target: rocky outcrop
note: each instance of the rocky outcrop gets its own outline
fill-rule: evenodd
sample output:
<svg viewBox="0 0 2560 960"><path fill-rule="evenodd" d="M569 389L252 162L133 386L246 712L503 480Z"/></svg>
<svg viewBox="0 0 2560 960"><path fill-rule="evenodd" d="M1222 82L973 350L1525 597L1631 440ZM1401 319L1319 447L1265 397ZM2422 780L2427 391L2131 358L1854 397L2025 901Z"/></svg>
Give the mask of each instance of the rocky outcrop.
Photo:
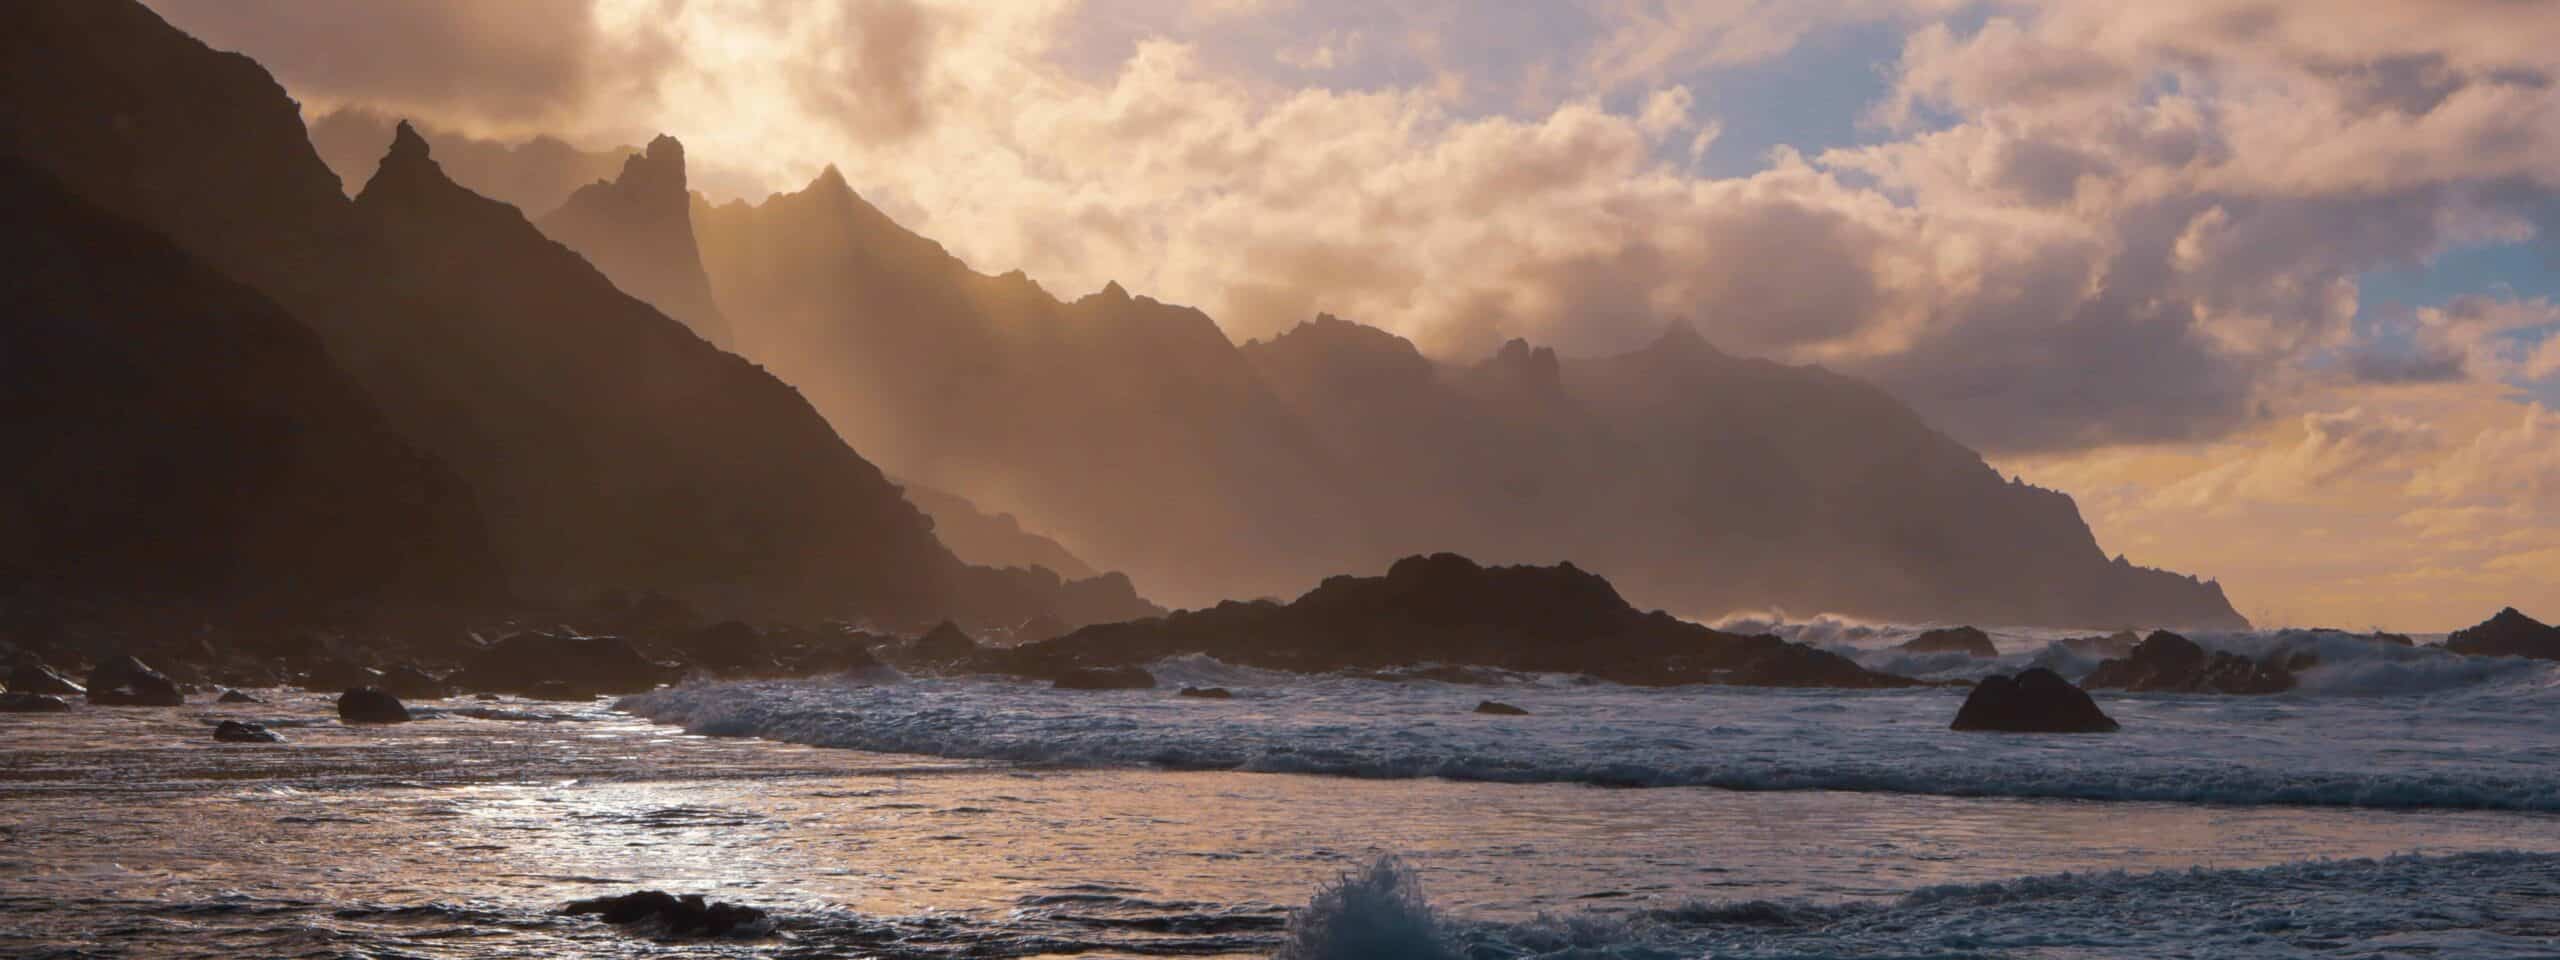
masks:
<svg viewBox="0 0 2560 960"><path fill-rule="evenodd" d="M1473 708L1472 713L1483 715L1512 716L1529 716L1529 711L1517 706L1493 700L1482 700Z"/></svg>
<svg viewBox="0 0 2560 960"><path fill-rule="evenodd" d="M338 697L335 707L342 722L351 723L385 724L409 722L413 717L401 701L387 692L372 687L360 687L345 691Z"/></svg>
<svg viewBox="0 0 2560 960"><path fill-rule="evenodd" d="M1914 653L1959 653L1978 658L1993 658L1999 656L1998 651L1984 631L1969 625L1927 631L1899 646L1901 650Z"/></svg>
<svg viewBox="0 0 2560 960"><path fill-rule="evenodd" d="M455 181L484 196L512 205L530 216L559 208L578 188L613 178L639 150L626 146L597 150L581 149L548 135L517 143L476 138L454 130L420 126L420 133L430 142ZM315 151L351 194L369 178L392 138L400 118L360 106L342 107L309 119L308 134Z"/></svg>
<svg viewBox="0 0 2560 960"><path fill-rule="evenodd" d="M2208 651L2187 638L2167 631L2156 631L2144 639L2127 658L2107 660L2080 681L2088 689L2121 689L2140 692L2194 692L2250 695L2279 693L2293 688L2296 679L2278 655L2264 662L2223 651Z"/></svg>
<svg viewBox="0 0 2560 960"><path fill-rule="evenodd" d="M1233 693L1225 688L1221 687L1184 687L1178 692L1178 696L1186 698L1225 700L1233 698Z"/></svg>
<svg viewBox="0 0 2560 960"><path fill-rule="evenodd" d="M708 902L700 895L673 896L658 890L572 902L561 911L568 915L591 915L610 925L640 927L651 935L667 937L714 937L759 936L772 932L772 922L764 910L720 902Z"/></svg>
<svg viewBox="0 0 2560 960"><path fill-rule="evenodd" d="M1152 674L1139 667L1098 667L1070 669L1062 672L1053 679L1053 688L1066 690L1124 690L1153 689L1158 685Z"/></svg>
<svg viewBox="0 0 2560 960"><path fill-rule="evenodd" d="M82 697L87 693L85 688L65 677L33 653L22 650L13 655L5 684L0 685L15 693L55 696Z"/></svg>
<svg viewBox="0 0 2560 960"><path fill-rule="evenodd" d="M1529 672L1582 673L1615 682L1652 686L1701 683L1795 686L1899 687L1917 682L1865 670L1844 657L1767 636L1739 636L1631 607L1603 579L1568 564L1551 567L1483 567L1461 556L1444 554L1401 559L1382 577L1335 576L1292 603L1233 603L1146 620L1088 627L1054 640L984 654L979 663L1000 671L1049 678L1075 668L1137 666L1175 655L1201 653L1231 664L1306 673L1369 672L1434 664Z"/></svg>
<svg viewBox="0 0 2560 960"><path fill-rule="evenodd" d="M724 676L742 676L777 672L780 668L771 652L767 650L764 636L752 625L732 619L684 633L675 640L674 646L686 665Z"/></svg>
<svg viewBox="0 0 2560 960"><path fill-rule="evenodd" d="M945 620L911 643L907 649L908 655L918 660L930 663L953 663L966 661L976 657L980 652L980 646L954 622Z"/></svg>
<svg viewBox="0 0 2560 960"><path fill-rule="evenodd" d="M646 658L629 643L619 637L558 633L523 632L512 635L471 656L446 682L464 691L527 694L540 690L557 699L589 699L595 696L644 692L680 678L680 668Z"/></svg>
<svg viewBox="0 0 2560 960"><path fill-rule="evenodd" d="M2104 658L2121 658L2129 656L2142 640L2141 634L2129 629L2108 635L2090 635L2071 637L2058 642L2064 648L2086 655Z"/></svg>
<svg viewBox="0 0 2560 960"><path fill-rule="evenodd" d="M0 713L55 713L68 711L71 706L57 696L12 691L0 694Z"/></svg>
<svg viewBox="0 0 2560 960"><path fill-rule="evenodd" d="M184 704L184 696L175 683L167 676L130 655L115 655L102 660L87 679L87 698L90 703L104 705L170 707Z"/></svg>
<svg viewBox="0 0 2560 960"><path fill-rule="evenodd" d="M714 301L693 228L683 146L674 138L662 135L625 161L617 178L589 183L536 222L544 234L580 253L622 290L653 305L716 346L731 347L731 332Z"/></svg>
<svg viewBox="0 0 2560 960"><path fill-rule="evenodd" d="M215 699L217 704L231 705L264 704L264 700L237 690L226 689Z"/></svg>
<svg viewBox="0 0 2560 960"><path fill-rule="evenodd" d="M1952 730L2059 733L2114 732L2120 725L2105 714L2086 693L2049 669L2032 668L2013 676L1990 676L1974 686L1951 724Z"/></svg>
<svg viewBox="0 0 2560 960"><path fill-rule="evenodd" d="M2560 628L2541 623L2509 606L2480 624L2452 632L2447 638L2446 648L2452 652L2478 656L2509 656L2560 661Z"/></svg>
<svg viewBox="0 0 2560 960"><path fill-rule="evenodd" d="M218 724L213 734L215 741L237 743L284 743L283 737L260 724L229 720L225 720Z"/></svg>

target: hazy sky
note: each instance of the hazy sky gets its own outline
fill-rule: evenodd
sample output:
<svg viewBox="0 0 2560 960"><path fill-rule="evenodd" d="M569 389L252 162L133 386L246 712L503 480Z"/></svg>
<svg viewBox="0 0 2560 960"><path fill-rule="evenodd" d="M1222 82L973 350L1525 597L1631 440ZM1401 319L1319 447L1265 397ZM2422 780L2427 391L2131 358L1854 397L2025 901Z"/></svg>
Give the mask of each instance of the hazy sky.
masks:
<svg viewBox="0 0 2560 960"><path fill-rule="evenodd" d="M500 137L548 131L601 146L670 131L727 181L794 189L830 162L879 204L988 272L1022 267L1055 292L1079 295L1108 281L1207 309L1242 340L1326 311L1397 330L1444 357L1469 357L1517 335L1587 354L1628 347L1681 320L1730 350L1823 364L1876 379L2009 471L2073 492L2105 545L2138 561L2221 578L2244 613L2264 622L2445 630L2510 603L2560 616L2560 4L2487 0L2020 2L1740 0L1414 0L415 0L336 4L275 0L150 0L182 28L262 59L311 110L355 102Z"/></svg>

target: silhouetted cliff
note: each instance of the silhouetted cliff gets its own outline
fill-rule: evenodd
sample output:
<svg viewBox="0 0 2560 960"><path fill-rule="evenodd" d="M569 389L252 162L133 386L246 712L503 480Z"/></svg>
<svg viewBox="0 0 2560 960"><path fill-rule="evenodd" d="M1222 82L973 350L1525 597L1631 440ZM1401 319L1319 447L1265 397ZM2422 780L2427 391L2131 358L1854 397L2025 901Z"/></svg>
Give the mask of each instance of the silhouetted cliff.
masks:
<svg viewBox="0 0 2560 960"><path fill-rule="evenodd" d="M221 275L151 232L98 210L13 156L0 160L0 300L9 306L0 330L0 445L12 467L0 477L0 605L215 611L249 620L302 620L384 608L492 605L504 600L479 516L461 480L388 427L367 397L335 366L319 339L265 297Z"/></svg>
<svg viewBox="0 0 2560 960"><path fill-rule="evenodd" d="M1186 604L1289 592L1324 575L1422 551L1452 550L1499 562L1575 561L1607 576L1639 601L1705 616L1752 609L1999 624L2233 626L2243 623L2215 585L2107 560L2066 495L2012 483L1883 392L1846 376L1723 355L1685 325L1625 356L1573 360L1517 340L1477 365L1444 369L1394 334L1325 316L1267 341L1231 346L1204 315L1110 289L1064 304L1018 274L985 277L861 201L832 169L801 193L695 211L714 290L738 328L738 349L799 384L842 430L903 475L1026 518L1096 564L1130 571L1152 594Z"/></svg>
<svg viewBox="0 0 2560 960"><path fill-rule="evenodd" d="M349 201L306 139L295 105L253 60L208 49L129 0L34 0L0 6L0 147L42 166L87 200L156 230L224 273L264 293L313 330L401 433L452 467L472 489L509 583L532 602L580 603L607 588L670 593L702 609L787 618L848 614L903 620L947 615L1011 623L1071 601L1080 611L1113 605L1129 616L1152 609L1112 581L1073 591L1055 579L965 567L932 537L927 521L790 388L617 289L579 256L542 236L516 209L454 185L405 126L358 200Z"/></svg>
<svg viewBox="0 0 2560 960"><path fill-rule="evenodd" d="M717 346L729 347L729 327L715 304L695 239L683 146L672 137L659 136L641 153L627 158L617 179L587 184L536 223L546 235L581 254L625 292L646 301Z"/></svg>

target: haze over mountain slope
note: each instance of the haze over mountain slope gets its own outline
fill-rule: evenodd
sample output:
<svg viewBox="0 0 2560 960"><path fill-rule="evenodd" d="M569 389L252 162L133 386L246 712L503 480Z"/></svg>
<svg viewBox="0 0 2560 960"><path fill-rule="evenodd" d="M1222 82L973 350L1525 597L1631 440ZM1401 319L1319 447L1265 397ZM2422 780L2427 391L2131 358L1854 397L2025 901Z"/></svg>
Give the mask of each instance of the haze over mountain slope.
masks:
<svg viewBox="0 0 2560 960"><path fill-rule="evenodd" d="M727 347L730 339L727 325L714 301L696 242L683 146L672 137L659 136L641 153L627 157L617 178L593 182L576 190L562 205L536 220L543 233L579 252L623 290L655 306L715 345Z"/></svg>
<svg viewBox="0 0 2560 960"><path fill-rule="evenodd" d="M205 609L254 620L369 613L384 608L493 604L502 599L480 516L460 478L391 429L366 396L335 365L318 338L265 297L223 276L158 236L69 195L47 174L0 154L0 297L10 316L0 327L0 445L14 465L0 481L0 604L19 614L133 617Z"/></svg>
<svg viewBox="0 0 2560 960"><path fill-rule="evenodd" d="M532 216L555 210L580 188L617 177L629 157L643 152L627 147L596 150L582 149L547 135L517 144L491 141L421 124L414 127L428 143L451 179L484 196L512 205ZM337 174L346 192L353 194L371 177L401 118L350 106L309 119L309 137L323 162Z"/></svg>
<svg viewBox="0 0 2560 960"><path fill-rule="evenodd" d="M1147 611L1121 579L1066 586L1046 572L965 567L932 537L928 521L789 387L620 291L576 254L543 237L516 209L454 185L405 126L358 199L350 201L307 140L295 105L255 61L210 50L130 0L40 0L0 6L0 150L28 156L88 201L157 230L222 272L265 294L312 328L400 432L453 467L477 497L504 573L516 591L534 602L580 603L609 588L668 591L707 608L785 617L857 614L894 620L952 615L1004 623L1047 612L1077 623Z"/></svg>
<svg viewBox="0 0 2560 960"><path fill-rule="evenodd" d="M1202 313L1130 296L1118 287L1065 303L1018 274L985 277L863 202L832 168L801 192L694 211L704 259L742 351L802 387L846 435L904 475L1025 518L1097 564L1129 571L1154 594L1184 603L1299 592L1326 572L1372 568L1399 555L1452 549L1489 562L1575 561L1612 579L1639 603L1706 615L1761 609L2013 624L2234 626L2243 623L2216 585L2107 559L2066 495L2010 482L1881 391L1842 375L1726 356L1683 327L1626 356L1568 361L1519 341L1472 367L1445 369L1393 334L1329 318L1238 348Z"/></svg>

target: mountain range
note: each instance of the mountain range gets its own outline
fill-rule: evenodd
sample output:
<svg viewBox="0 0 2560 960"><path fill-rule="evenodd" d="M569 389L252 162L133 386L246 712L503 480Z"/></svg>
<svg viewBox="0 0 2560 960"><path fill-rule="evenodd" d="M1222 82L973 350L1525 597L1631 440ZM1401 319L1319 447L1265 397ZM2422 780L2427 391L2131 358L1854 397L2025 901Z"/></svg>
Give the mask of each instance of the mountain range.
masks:
<svg viewBox="0 0 2560 960"><path fill-rule="evenodd" d="M0 148L100 213L155 235L196 263L273 305L324 346L329 369L359 390L387 427L467 487L488 552L483 604L563 610L613 591L666 593L708 612L802 619L852 615L893 623L953 616L996 625L1044 615L1084 623L1153 613L1120 576L1069 584L1047 570L969 567L933 537L930 521L789 386L616 287L586 259L544 236L518 209L453 184L415 131L403 124L354 199L313 148L296 103L249 57L213 51L131 0L34 0L0 6ZM51 323L200 324L219 304L172 301L147 316L106 317L117 305L64 298ZM367 562L349 553L400 551L403 542L349 543L313 535L320 562ZM120 283L167 285L184 265L139 257ZM457 543L472 540L470 524L455 512L443 522ZM406 497L410 488L388 483L344 496ZM8 494L38 511L47 492L19 485ZM190 358L174 354L137 363L130 376ZM297 415L264 426L293 433L315 429ZM177 419L188 411L153 408L136 416ZM652 171L645 151L625 173Z"/></svg>

